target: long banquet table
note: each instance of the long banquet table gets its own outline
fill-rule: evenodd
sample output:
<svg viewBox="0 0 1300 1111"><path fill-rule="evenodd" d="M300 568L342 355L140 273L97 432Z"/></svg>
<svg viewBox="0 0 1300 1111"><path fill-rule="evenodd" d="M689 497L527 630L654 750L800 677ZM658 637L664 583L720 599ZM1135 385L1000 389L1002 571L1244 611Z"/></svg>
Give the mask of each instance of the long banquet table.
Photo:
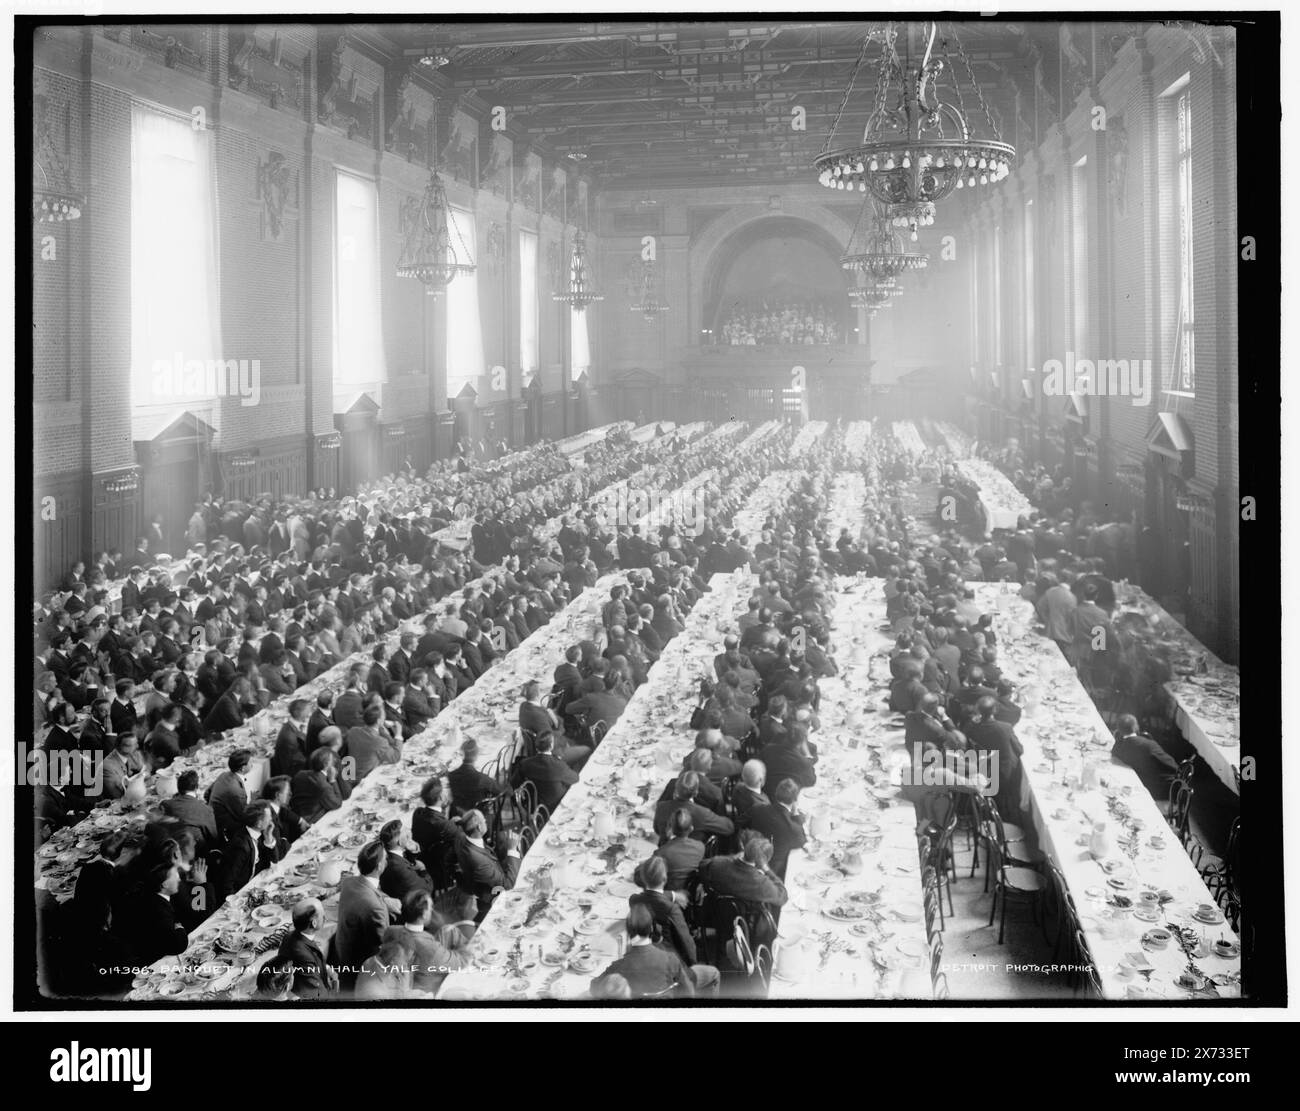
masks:
<svg viewBox="0 0 1300 1111"><path fill-rule="evenodd" d="M892 431L895 438L906 452L913 457L918 458L926 452L926 446L913 421L906 420L893 422Z"/></svg>
<svg viewBox="0 0 1300 1111"><path fill-rule="evenodd" d="M230 897L190 936L190 946L183 955L159 959L149 974L136 978L131 1000L203 1001L216 995L237 996L250 992L264 954L254 950L288 922L291 907L306 896L322 898L330 924L317 938L322 944L332 934L338 892L317 879L322 865L331 861L350 871L360 847L375 838L385 822L395 819L409 820L425 778L452 770L459 762L459 747L468 737L478 742L481 766L489 763L513 740L522 685L530 679L549 680L568 646L582 639L602 640L601 610L613 585L627 582L628 571L606 575L510 653L404 744L400 762L377 768L360 783L340 808L326 815L293 845L285 858ZM217 939L224 938L233 955L217 953Z"/></svg>
<svg viewBox="0 0 1300 1111"><path fill-rule="evenodd" d="M752 590L753 575L744 569L711 577L710 588L686 618L684 631L674 637L588 763L524 858L513 890L500 894L469 945L475 965L447 976L438 995L443 999L571 999L587 995L592 980L620 954L629 897L639 889L630 881L637 864L652 855L657 845L652 819L660 792L693 747L694 733L687 728L700 673L710 669L724 632L733 632Z"/></svg>
<svg viewBox="0 0 1300 1111"><path fill-rule="evenodd" d="M971 584L980 607L993 615L1001 668L1021 689L1023 715L1014 729L1023 746L1023 796L1042 850L1057 863L1078 908L1080 925L1106 998L1181 1000L1240 996L1239 940L1224 919L1194 866L1133 770L1109 757L1112 737L1069 662L1036 625L1031 605L999 584ZM1148 937L1151 930L1182 930L1191 953L1185 952L1176 933L1168 940ZM1221 939L1231 946L1225 956L1215 950ZM1089 839L1099 833L1099 860ZM1191 982L1182 978L1194 969Z"/></svg>
<svg viewBox="0 0 1300 1111"><path fill-rule="evenodd" d="M911 803L898 798L896 750L901 749L903 733L874 710L889 681L889 637L881 631L885 624L885 602L877 580L844 578L837 582L831 642L841 673L821 680L821 727L813 736L819 748L816 785L801 792L799 803L810 838L805 849L791 852L785 879L791 899L782 911L769 999L932 998L914 811Z"/></svg>
<svg viewBox="0 0 1300 1111"><path fill-rule="evenodd" d="M1223 662L1140 588L1121 584L1117 596L1117 613L1140 614L1154 634L1173 647L1172 664L1175 675L1163 685L1173 705L1175 722L1188 740L1217 777L1234 793L1239 793L1240 750L1240 674L1238 669ZM1197 663L1203 659L1205 671L1198 670Z"/></svg>
<svg viewBox="0 0 1300 1111"><path fill-rule="evenodd" d="M996 529L1015 529L1021 517L1029 517L1034 511L1034 507L1004 474L988 461L972 457L959 460L956 465L957 472L977 488L983 515L986 536Z"/></svg>

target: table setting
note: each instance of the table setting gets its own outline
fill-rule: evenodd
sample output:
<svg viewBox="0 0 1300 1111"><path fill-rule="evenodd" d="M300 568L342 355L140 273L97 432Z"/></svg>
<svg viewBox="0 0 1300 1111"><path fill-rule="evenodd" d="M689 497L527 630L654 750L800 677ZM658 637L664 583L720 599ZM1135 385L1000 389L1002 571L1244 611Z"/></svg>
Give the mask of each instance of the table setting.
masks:
<svg viewBox="0 0 1300 1111"><path fill-rule="evenodd" d="M1142 642L1157 640L1169 648L1173 676L1163 686L1173 705L1175 723L1224 785L1239 794L1240 748L1240 670L1221 661L1146 592L1122 579L1116 586L1116 614L1140 615L1145 625L1139 630L1128 629Z"/></svg>
<svg viewBox="0 0 1300 1111"><path fill-rule="evenodd" d="M819 751L816 786L801 791L798 807L805 815L806 847L791 853L785 878L790 898L780 918L769 999L872 998L932 998L928 949L924 919L914 808L898 796L903 734L880 702L889 682L888 653L893 641L884 633L885 600L870 580L838 578L831 642L841 673L822 680L821 727L814 736Z"/></svg>
<svg viewBox="0 0 1300 1111"><path fill-rule="evenodd" d="M1079 921L1106 997L1176 1001L1240 997L1240 945L1175 834L1132 769L1110 758L1111 735L1072 668L1045 634L1035 630L1029 602L1000 592L997 584L972 584L978 603L995 614L1000 666L1022 691L1023 716L1014 729L1023 746L1023 804L1032 816L1039 847L1056 862L1076 903Z"/></svg>
<svg viewBox="0 0 1300 1111"><path fill-rule="evenodd" d="M721 629L732 630L752 591L754 576L746 569L712 576L709 590L686 618L684 631L673 638L586 765L523 860L514 889L498 897L470 945L480 965L487 953L504 953L510 976L484 978L480 967L451 974L438 994L444 999L493 998L571 999L585 996L593 979L620 955L629 897L640 889L631 881L637 864L651 856L659 844L652 823L658 798L695 742L688 724L700 674L711 668Z"/></svg>

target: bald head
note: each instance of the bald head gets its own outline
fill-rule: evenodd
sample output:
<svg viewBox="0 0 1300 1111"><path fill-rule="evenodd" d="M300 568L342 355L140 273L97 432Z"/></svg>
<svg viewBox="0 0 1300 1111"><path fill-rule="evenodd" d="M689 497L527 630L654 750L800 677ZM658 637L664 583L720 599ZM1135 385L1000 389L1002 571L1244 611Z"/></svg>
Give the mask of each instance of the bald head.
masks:
<svg viewBox="0 0 1300 1111"><path fill-rule="evenodd" d="M741 775L742 780L745 785L754 790L761 790L765 783L766 773L765 765L757 759L751 759L743 765Z"/></svg>

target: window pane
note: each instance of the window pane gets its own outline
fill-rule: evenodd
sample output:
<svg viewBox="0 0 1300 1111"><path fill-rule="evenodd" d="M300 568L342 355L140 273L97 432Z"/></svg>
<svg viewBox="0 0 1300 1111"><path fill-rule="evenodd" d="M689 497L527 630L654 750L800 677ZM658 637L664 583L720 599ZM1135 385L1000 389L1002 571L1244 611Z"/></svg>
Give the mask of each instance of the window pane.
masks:
<svg viewBox="0 0 1300 1111"><path fill-rule="evenodd" d="M525 373L537 371L539 367L538 335L539 311L537 274L538 256L538 237L534 232L521 231L520 236L520 280L519 293L520 315L520 366Z"/></svg>
<svg viewBox="0 0 1300 1111"><path fill-rule="evenodd" d="M485 374L483 347L478 298L477 271L456 276L447 286L446 300L447 316L447 397L455 398L467 383L474 383ZM459 261L468 261L474 257L475 237L475 220L472 212L449 207L449 230L452 247Z"/></svg>
<svg viewBox="0 0 1300 1111"><path fill-rule="evenodd" d="M378 384L386 379L380 312L378 251L376 227L377 193L374 182L339 171L336 178L335 311L335 358L334 379L336 386L363 387Z"/></svg>
<svg viewBox="0 0 1300 1111"><path fill-rule="evenodd" d="M179 119L139 105L132 108L131 260L132 405L155 414L171 407L178 411L231 390L217 386L223 379L230 386L221 359L213 190L208 132L195 130L188 119Z"/></svg>

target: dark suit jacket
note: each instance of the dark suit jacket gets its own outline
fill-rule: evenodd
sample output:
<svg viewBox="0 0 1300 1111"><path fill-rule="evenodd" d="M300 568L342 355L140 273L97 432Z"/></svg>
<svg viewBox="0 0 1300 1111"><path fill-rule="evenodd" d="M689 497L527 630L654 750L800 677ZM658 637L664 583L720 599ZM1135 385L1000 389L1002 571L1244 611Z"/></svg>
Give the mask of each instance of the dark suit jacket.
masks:
<svg viewBox="0 0 1300 1111"><path fill-rule="evenodd" d="M593 993L599 992L599 983L611 975L620 975L627 981L634 999L650 996L681 997L690 998L694 997L694 981L690 971L674 951L651 944L630 946L625 955L611 964L593 983Z"/></svg>
<svg viewBox="0 0 1300 1111"><path fill-rule="evenodd" d="M196 841L196 846L200 856L218 845L219 833L216 818L212 807L198 798L179 794L162 801L161 808L165 814L193 831Z"/></svg>
<svg viewBox="0 0 1300 1111"><path fill-rule="evenodd" d="M752 815L757 808L770 805L770 800L762 791L756 792L742 783L736 786L732 796L732 804L737 825L742 828L749 827L752 823Z"/></svg>
<svg viewBox="0 0 1300 1111"><path fill-rule="evenodd" d="M307 765L306 739L302 727L290 719L283 724L278 734L271 763L271 772L273 776L286 775L291 777Z"/></svg>
<svg viewBox="0 0 1300 1111"><path fill-rule="evenodd" d="M512 888L518 873L521 860L516 856L505 856L501 859L465 838L457 846L457 860L460 871L460 886L462 890L475 896L478 902L478 915L475 921L481 921L491 906L494 889L498 887L506 889Z"/></svg>
<svg viewBox="0 0 1300 1111"><path fill-rule="evenodd" d="M802 848L807 840L802 819L791 814L783 805L774 802L768 806L757 807L751 812L750 827L766 836L773 843L772 870L784 881L789 853L793 849Z"/></svg>
<svg viewBox="0 0 1300 1111"><path fill-rule="evenodd" d="M408 687L402 703L402 709L407 725L413 733L421 730L426 722L436 716L438 711L423 691Z"/></svg>
<svg viewBox="0 0 1300 1111"><path fill-rule="evenodd" d="M512 770L512 781L516 786L526 780L534 783L538 793L538 801L553 813L569 787L579 781L579 775L554 754L547 753L534 756L517 762Z"/></svg>
<svg viewBox="0 0 1300 1111"><path fill-rule="evenodd" d="M403 902L408 895L417 890L432 892L432 883L428 874L422 874L402 855L389 852L386 867L380 878L380 887L384 894Z"/></svg>
<svg viewBox="0 0 1300 1111"><path fill-rule="evenodd" d="M380 765L397 763L401 756L400 748L380 726L373 730L362 725L349 730L345 736L343 750L345 757L351 757L355 762L355 781L359 782Z"/></svg>
<svg viewBox="0 0 1300 1111"><path fill-rule="evenodd" d="M629 897L629 908L641 905L650 910L656 926L656 943L668 943L688 968L697 963L696 947L682 910L670 894L658 892L643 891Z"/></svg>
<svg viewBox="0 0 1300 1111"><path fill-rule="evenodd" d="M815 768L812 762L784 744L769 745L761 750L759 758L766 768L765 793L771 798L777 786L783 778L792 778L803 788L815 786L817 780Z"/></svg>
<svg viewBox="0 0 1300 1111"><path fill-rule="evenodd" d="M211 787L207 801L214 813L219 831L223 837L229 837L233 831L243 830L245 813L249 802L248 792L243 783L235 773L228 770L219 775Z"/></svg>
<svg viewBox="0 0 1300 1111"><path fill-rule="evenodd" d="M305 750L309 756L319 745L319 734L326 728L333 724L332 718L318 707L312 712L308 722L305 743Z"/></svg>
<svg viewBox="0 0 1300 1111"><path fill-rule="evenodd" d="M367 878L359 875L349 875L342 878L338 906L338 924L333 939L333 947L341 967L340 982L350 983L355 981L355 970L378 951L382 935L391 922L388 906L381 892L373 886Z"/></svg>
<svg viewBox="0 0 1300 1111"><path fill-rule="evenodd" d="M603 690L586 694L568 704L566 711L573 716L582 715L587 723L592 725L601 720L611 726L617 721L627 704L627 700L613 691Z"/></svg>
<svg viewBox="0 0 1300 1111"><path fill-rule="evenodd" d="M670 797L660 801L655 808L654 829L662 839L667 837L673 813L678 809L683 807L691 811L693 822L693 836L702 841L715 834L722 837L728 836L734 832L734 825L731 820L721 816L697 802L681 802Z"/></svg>
<svg viewBox="0 0 1300 1111"><path fill-rule="evenodd" d="M307 822L314 823L331 811L342 806L343 794L338 784L328 782L322 773L304 769L298 772L292 779L290 808Z"/></svg>
<svg viewBox="0 0 1300 1111"><path fill-rule="evenodd" d="M741 858L734 856L715 857L702 861L698 869L701 880L709 890L718 895L734 898L747 903L783 906L788 897L784 884L777 878L746 863Z"/></svg>
<svg viewBox="0 0 1300 1111"><path fill-rule="evenodd" d="M255 874L269 867L281 857L280 849L270 849L259 839L256 854L246 828L232 834L225 848L225 853L217 883L217 897L219 901L240 890L249 883Z"/></svg>
<svg viewBox="0 0 1300 1111"><path fill-rule="evenodd" d="M475 767L463 763L447 774L448 785L452 793L452 802L458 813L474 809L485 799L493 797L500 793L501 788L497 781L479 771Z"/></svg>
<svg viewBox="0 0 1300 1111"><path fill-rule="evenodd" d="M275 959L278 964L292 967L294 974L292 993L300 999L311 1000L327 998L332 994L328 986L325 972L327 965L324 954L317 943L297 930L292 930L281 944Z"/></svg>
<svg viewBox="0 0 1300 1111"><path fill-rule="evenodd" d="M1153 738L1142 734L1137 734L1130 737L1116 740L1111 753L1112 757L1132 768L1148 791L1158 801L1168 800L1170 784L1177 778L1178 764Z"/></svg>
<svg viewBox="0 0 1300 1111"><path fill-rule="evenodd" d="M345 735L352 727L362 725L362 712L364 705L364 701L359 691L350 690L345 692L336 699L332 707L333 723L339 727Z"/></svg>
<svg viewBox="0 0 1300 1111"><path fill-rule="evenodd" d="M412 837L420 847L422 860L440 888L448 877L442 874L448 853L453 850L465 836L460 827L440 812L421 806L414 811L412 817Z"/></svg>
<svg viewBox="0 0 1300 1111"><path fill-rule="evenodd" d="M681 890L686 888L690 880L695 874L704 854L704 844L695 838L672 838L661 845L654 854L664 860L668 867L668 877L666 885L668 890Z"/></svg>
<svg viewBox="0 0 1300 1111"><path fill-rule="evenodd" d="M188 935L185 929L176 923L174 909L169 899L157 893L139 892L124 899L114 918L114 932L128 943L135 966L151 964L163 957L183 953L188 946Z"/></svg>

